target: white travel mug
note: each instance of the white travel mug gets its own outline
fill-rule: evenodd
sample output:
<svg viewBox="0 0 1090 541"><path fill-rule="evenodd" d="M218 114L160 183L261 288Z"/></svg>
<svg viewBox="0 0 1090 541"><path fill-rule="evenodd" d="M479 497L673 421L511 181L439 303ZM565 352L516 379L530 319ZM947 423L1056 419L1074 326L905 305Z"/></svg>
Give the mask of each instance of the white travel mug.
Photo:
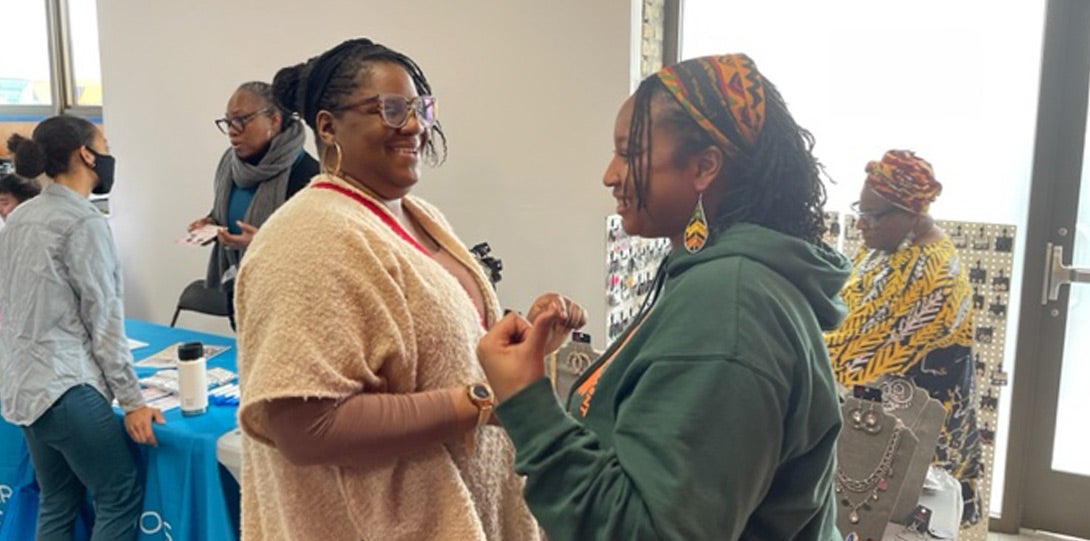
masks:
<svg viewBox="0 0 1090 541"><path fill-rule="evenodd" d="M188 342L178 347L178 377L180 408L183 415L188 416L200 415L207 411L208 403L208 390L206 364L202 342Z"/></svg>

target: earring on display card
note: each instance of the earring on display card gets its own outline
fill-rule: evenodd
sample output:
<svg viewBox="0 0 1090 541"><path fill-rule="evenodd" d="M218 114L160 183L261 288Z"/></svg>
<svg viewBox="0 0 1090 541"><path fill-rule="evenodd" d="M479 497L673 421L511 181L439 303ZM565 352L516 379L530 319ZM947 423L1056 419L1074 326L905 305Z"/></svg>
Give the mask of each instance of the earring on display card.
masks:
<svg viewBox="0 0 1090 541"><path fill-rule="evenodd" d="M873 403L863 415L863 430L872 435L880 433L882 429L880 412L875 409Z"/></svg>

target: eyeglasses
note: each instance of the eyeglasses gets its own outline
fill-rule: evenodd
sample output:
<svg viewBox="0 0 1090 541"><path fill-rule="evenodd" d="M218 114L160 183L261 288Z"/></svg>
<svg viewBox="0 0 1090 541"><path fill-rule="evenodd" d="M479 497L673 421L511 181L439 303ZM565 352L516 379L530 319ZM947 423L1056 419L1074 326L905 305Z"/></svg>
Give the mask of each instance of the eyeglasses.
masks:
<svg viewBox="0 0 1090 541"><path fill-rule="evenodd" d="M379 94L362 100L339 107L336 110L341 111L358 107L374 102L379 102L379 107L377 111L371 111L372 114L379 114L384 124L388 127L395 129L403 128L408 122L410 111L425 130L437 123L437 107L435 97L428 95L417 96L410 98L396 94Z"/></svg>
<svg viewBox="0 0 1090 541"><path fill-rule="evenodd" d="M233 129L237 132L241 132L245 130L246 125L258 115L270 111L271 107L264 107L251 113L234 117L226 117L214 120L214 123L223 134L229 134L229 128Z"/></svg>
<svg viewBox="0 0 1090 541"><path fill-rule="evenodd" d="M895 206L892 206L882 211L873 213L865 212L860 209L860 202L856 201L851 204L851 210L858 218L862 222L869 227L875 227L880 219L886 215L895 211L902 210Z"/></svg>

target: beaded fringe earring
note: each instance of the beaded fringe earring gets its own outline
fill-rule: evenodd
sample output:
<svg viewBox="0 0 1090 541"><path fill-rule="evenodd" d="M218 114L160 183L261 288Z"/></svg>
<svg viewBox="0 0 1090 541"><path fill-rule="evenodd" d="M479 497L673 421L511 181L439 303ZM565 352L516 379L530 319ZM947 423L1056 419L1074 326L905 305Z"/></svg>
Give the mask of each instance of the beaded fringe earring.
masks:
<svg viewBox="0 0 1090 541"><path fill-rule="evenodd" d="M702 194L700 194L695 208L689 222L686 227L685 232L685 246L688 252L694 254L698 253L705 247L708 237L708 226L702 202Z"/></svg>

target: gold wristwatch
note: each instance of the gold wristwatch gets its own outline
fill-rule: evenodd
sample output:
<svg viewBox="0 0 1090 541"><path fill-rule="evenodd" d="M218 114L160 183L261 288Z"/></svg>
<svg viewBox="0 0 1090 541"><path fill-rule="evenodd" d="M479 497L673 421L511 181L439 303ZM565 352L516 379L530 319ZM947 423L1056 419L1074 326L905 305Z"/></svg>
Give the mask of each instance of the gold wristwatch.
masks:
<svg viewBox="0 0 1090 541"><path fill-rule="evenodd" d="M467 391L469 399L478 409L478 418L474 429L466 433L466 447L469 452L474 451L475 436L478 428L487 423L492 413L495 403L495 396L490 386L485 383L475 383L468 386Z"/></svg>

